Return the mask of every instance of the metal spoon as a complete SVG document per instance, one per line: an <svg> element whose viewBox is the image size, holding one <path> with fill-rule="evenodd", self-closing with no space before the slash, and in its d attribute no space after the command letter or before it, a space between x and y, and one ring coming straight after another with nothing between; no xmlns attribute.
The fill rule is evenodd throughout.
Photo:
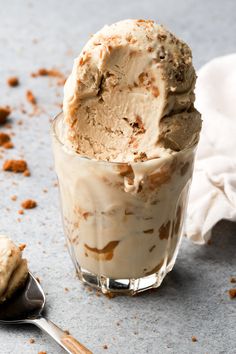
<svg viewBox="0 0 236 354"><path fill-rule="evenodd" d="M86 348L70 335L67 334L53 323L42 316L42 314L45 304L45 295L39 283L30 272L24 288L18 291L16 295L9 300L3 303L0 307L0 323L5 324L21 324L28 323L35 325L50 335L59 345L65 349L67 353L74 354L92 354L92 352Z"/></svg>

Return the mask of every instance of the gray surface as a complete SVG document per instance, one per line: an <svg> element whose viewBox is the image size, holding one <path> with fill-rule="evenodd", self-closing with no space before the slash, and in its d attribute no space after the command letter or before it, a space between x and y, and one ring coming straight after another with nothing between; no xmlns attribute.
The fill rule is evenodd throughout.
<svg viewBox="0 0 236 354"><path fill-rule="evenodd" d="M61 102L61 97L55 94L62 94L62 88L55 85L55 80L46 78L32 79L29 74L43 65L48 68L55 65L66 73L70 70L73 57L78 53L89 34L95 32L104 24L128 17L157 19L188 42L193 47L194 59L197 68L215 56L234 52L236 47L236 1L189 1L183 0L147 1L80 1L10 1L0 0L1 15L0 32L0 105L8 104L15 108L12 115L15 149L5 153L5 157L24 155L29 164L32 174L30 178L0 172L0 196L1 232L7 233L17 241L27 243L26 255L29 259L31 270L42 279L43 287L48 295L47 310L49 317L90 347L96 353L120 353L124 354L163 353L221 353L234 354L236 350L235 334L236 302L228 298L227 291L231 286L229 277L236 274L236 225L222 222L215 228L212 246L196 246L185 240L174 270L166 279L160 289L135 298L115 298L111 300L87 291L75 278L73 268L65 247L58 205L58 192L54 184L56 178L54 174L49 134L49 120L59 109L55 103ZM50 354L60 354L65 353L45 335L32 327L0 327L0 354L37 353L42 350ZM25 102L25 90L31 88L38 99L39 105L45 109L45 113L38 117L30 117L21 114L18 108L21 102ZM21 222L17 221L20 201L29 197L38 200L38 208L25 213ZM21 87L9 90L4 81L11 74L15 74L21 78ZM10 195L18 194L18 202L11 201ZM191 335L198 337L198 342L192 344ZM24 125L15 124L19 119L23 119ZM35 344L29 344L29 338L35 338ZM43 193L43 188L48 188L48 193ZM104 344L108 344L108 350L103 349ZM26 103L28 112L32 109ZM65 293L65 286L70 290Z"/></svg>

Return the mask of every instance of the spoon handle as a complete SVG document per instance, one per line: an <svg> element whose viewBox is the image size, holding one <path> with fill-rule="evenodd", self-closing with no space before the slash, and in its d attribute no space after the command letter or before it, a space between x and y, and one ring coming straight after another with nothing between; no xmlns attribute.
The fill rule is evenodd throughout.
<svg viewBox="0 0 236 354"><path fill-rule="evenodd" d="M33 320L31 322L51 336L54 340L70 354L94 354L74 338L70 335L67 334L52 322L45 318L41 317Z"/></svg>

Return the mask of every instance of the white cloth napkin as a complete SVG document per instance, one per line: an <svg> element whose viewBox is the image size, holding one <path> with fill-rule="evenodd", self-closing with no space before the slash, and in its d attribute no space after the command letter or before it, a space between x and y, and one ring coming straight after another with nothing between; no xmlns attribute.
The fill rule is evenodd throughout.
<svg viewBox="0 0 236 354"><path fill-rule="evenodd" d="M202 113L203 125L195 165L193 180L191 188L185 228L185 235L196 243L204 243L208 241L211 235L211 229L219 220L224 219L236 221L236 54L232 54L214 59L201 68L198 74L196 89L196 108Z"/></svg>

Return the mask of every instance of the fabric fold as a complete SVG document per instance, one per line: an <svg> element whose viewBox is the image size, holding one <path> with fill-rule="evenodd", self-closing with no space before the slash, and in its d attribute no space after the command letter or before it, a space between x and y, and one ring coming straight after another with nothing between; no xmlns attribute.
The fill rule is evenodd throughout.
<svg viewBox="0 0 236 354"><path fill-rule="evenodd" d="M196 108L202 113L203 124L202 131L197 153L192 184L190 192L188 208L185 229L185 233L187 237L196 243L202 244L206 242L210 239L213 226L222 219L236 221L236 102L236 54L232 54L223 57L217 58L211 61L199 70L196 88Z"/></svg>

